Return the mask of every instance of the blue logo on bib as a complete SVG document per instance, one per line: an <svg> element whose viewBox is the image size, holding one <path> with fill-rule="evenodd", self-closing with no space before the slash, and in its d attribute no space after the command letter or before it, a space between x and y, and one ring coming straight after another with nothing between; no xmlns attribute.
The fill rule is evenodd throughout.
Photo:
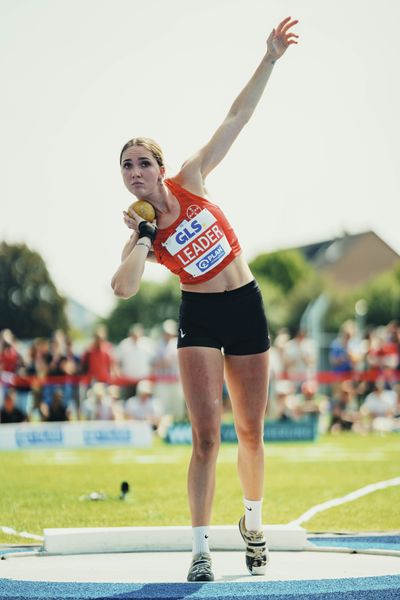
<svg viewBox="0 0 400 600"><path fill-rule="evenodd" d="M197 262L196 265L199 269L199 270L203 272L207 270L223 257L226 253L224 249L221 244L217 245L210 253L202 257L202 259Z"/></svg>

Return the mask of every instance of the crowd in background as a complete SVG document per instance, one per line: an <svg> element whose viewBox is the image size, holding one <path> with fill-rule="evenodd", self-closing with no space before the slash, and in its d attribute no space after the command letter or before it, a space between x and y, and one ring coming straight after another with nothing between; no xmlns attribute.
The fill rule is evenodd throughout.
<svg viewBox="0 0 400 600"><path fill-rule="evenodd" d="M134 419L147 421L162 434L171 421L181 421L187 418L184 399L179 377L176 342L178 324L169 318L160 326L158 336L148 336L140 324L132 325L126 338L116 345L109 343L105 326L98 326L90 343L79 352L69 337L57 330L50 339L36 339L23 348L10 330L0 331L0 423L13 423L27 421L110 420ZM321 348L301 329L292 337L287 330L280 330L273 340L270 353L271 375L269 403L266 418L280 420L295 420L318 416L320 430L334 433L345 430L364 432L371 430L387 431L400 429L400 326L395 322L369 330L361 337L353 321L346 321L326 350L328 369L321 372ZM224 388L223 409L229 414L230 407L228 390Z"/></svg>

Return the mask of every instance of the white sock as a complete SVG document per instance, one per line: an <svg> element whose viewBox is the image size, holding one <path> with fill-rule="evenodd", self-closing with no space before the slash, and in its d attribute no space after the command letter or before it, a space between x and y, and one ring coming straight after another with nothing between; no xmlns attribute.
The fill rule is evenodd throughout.
<svg viewBox="0 0 400 600"><path fill-rule="evenodd" d="M199 526L192 528L193 542L193 555L200 553L210 553L208 538L209 538L209 526Z"/></svg>
<svg viewBox="0 0 400 600"><path fill-rule="evenodd" d="M255 501L244 498L245 514L245 526L247 530L254 531L262 531L262 507L263 499Z"/></svg>

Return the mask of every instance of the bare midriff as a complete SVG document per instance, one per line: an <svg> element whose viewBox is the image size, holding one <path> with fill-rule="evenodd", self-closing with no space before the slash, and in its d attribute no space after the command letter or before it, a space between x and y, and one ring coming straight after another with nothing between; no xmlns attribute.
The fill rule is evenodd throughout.
<svg viewBox="0 0 400 600"><path fill-rule="evenodd" d="M197 284L181 284L181 289L184 291L203 293L215 293L234 290L252 281L254 277L249 267L242 254L239 254L227 267L213 278L205 282Z"/></svg>

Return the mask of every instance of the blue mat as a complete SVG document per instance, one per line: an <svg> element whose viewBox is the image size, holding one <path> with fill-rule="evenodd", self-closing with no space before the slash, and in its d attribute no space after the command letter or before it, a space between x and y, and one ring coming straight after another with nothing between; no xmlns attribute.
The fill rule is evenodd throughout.
<svg viewBox="0 0 400 600"><path fill-rule="evenodd" d="M62 600L66 599L85 600L182 600L186 599L221 600L248 598L255 600L264 600L268 598L305 600L400 600L400 576L391 576L334 580L325 580L247 583L167 584L114 584L27 582L0 579L0 599L5 600Z"/></svg>
<svg viewBox="0 0 400 600"><path fill-rule="evenodd" d="M342 547L357 550L375 549L400 551L400 535L394 535L357 536L345 535L341 535L330 537L308 537L308 541L316 546L327 547Z"/></svg>

